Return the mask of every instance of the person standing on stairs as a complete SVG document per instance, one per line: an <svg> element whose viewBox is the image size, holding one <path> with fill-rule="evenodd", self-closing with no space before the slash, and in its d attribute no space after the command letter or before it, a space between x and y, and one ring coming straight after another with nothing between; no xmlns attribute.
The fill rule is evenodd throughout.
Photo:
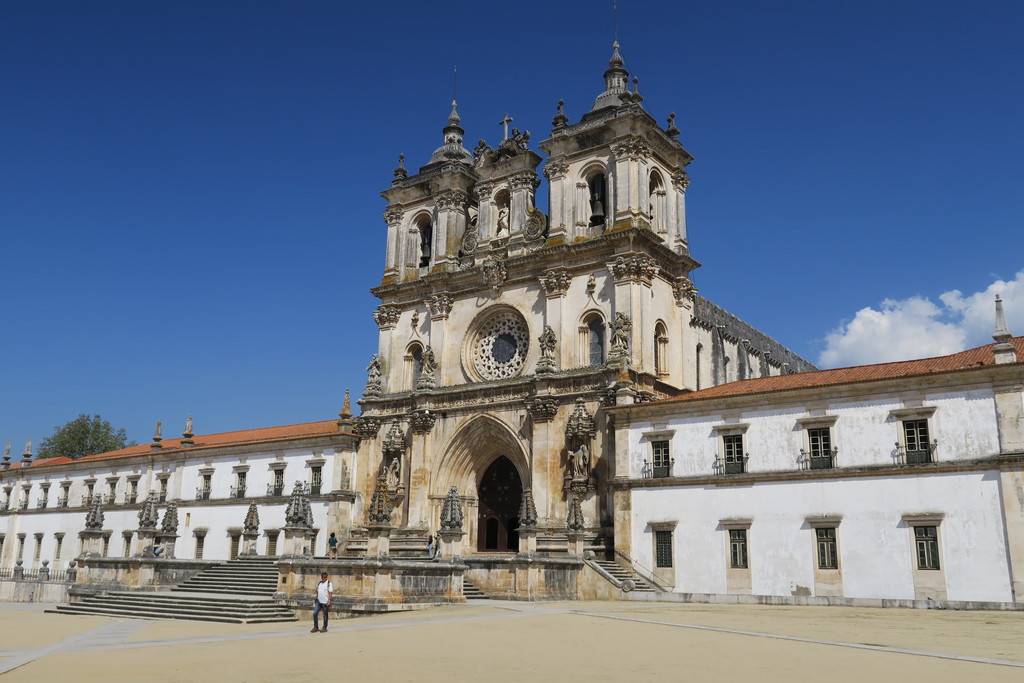
<svg viewBox="0 0 1024 683"><path fill-rule="evenodd" d="M328 578L328 574L323 572L319 583L316 590L316 596L314 600L314 607L313 616L314 626L310 633L325 633L328 629L329 610L333 597L333 584ZM323 613L323 628L319 628L319 615L322 609Z"/></svg>

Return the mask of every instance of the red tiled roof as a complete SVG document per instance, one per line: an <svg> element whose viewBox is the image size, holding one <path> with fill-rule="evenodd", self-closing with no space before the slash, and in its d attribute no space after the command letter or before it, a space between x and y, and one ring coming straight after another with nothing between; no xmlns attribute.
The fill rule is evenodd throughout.
<svg viewBox="0 0 1024 683"><path fill-rule="evenodd" d="M658 404L807 388L895 378L964 369L972 367L994 365L993 344L983 346L944 356L913 360L821 370L736 381L653 402ZM1015 337L1011 341L1017 352L1018 364L1024 360L1024 337Z"/></svg>
<svg viewBox="0 0 1024 683"><path fill-rule="evenodd" d="M253 443L268 442L317 436L339 434L337 419L324 421L211 434L193 436L194 445L189 450L198 448ZM150 442L119 450L87 456L76 462L81 462L122 458L161 452L152 450ZM30 467L34 468L63 464L77 461L65 457L35 459ZM163 451L177 450L181 448L181 438L172 439L168 438L162 441ZM11 463L11 470L21 466L21 461Z"/></svg>

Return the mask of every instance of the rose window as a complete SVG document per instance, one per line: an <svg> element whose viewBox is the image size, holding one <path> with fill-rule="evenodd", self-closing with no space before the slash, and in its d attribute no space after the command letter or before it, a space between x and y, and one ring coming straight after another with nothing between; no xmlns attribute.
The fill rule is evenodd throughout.
<svg viewBox="0 0 1024 683"><path fill-rule="evenodd" d="M525 326L517 314L507 312L486 322L476 336L472 349L472 360L475 369L484 380L497 380L515 377L521 373L525 362L529 346L528 334Z"/></svg>

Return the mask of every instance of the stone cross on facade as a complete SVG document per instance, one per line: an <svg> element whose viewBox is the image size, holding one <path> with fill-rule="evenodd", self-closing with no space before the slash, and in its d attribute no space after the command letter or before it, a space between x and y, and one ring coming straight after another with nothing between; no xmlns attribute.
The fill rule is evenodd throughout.
<svg viewBox="0 0 1024 683"><path fill-rule="evenodd" d="M506 113L503 119L499 121L499 125L503 125L504 130L503 137L503 141L509 139L509 124L514 120Z"/></svg>

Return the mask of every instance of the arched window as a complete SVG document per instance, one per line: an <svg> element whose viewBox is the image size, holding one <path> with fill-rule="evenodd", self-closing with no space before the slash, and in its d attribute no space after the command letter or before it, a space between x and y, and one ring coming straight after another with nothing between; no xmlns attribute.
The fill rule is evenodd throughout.
<svg viewBox="0 0 1024 683"><path fill-rule="evenodd" d="M419 257L418 266L421 268L429 267L432 259L432 244L433 238L431 220L427 215L421 215L416 222L416 227L419 234Z"/></svg>
<svg viewBox="0 0 1024 683"><path fill-rule="evenodd" d="M661 174L656 169L650 174L648 203L652 229L659 233L664 233L666 229L667 196Z"/></svg>
<svg viewBox="0 0 1024 683"><path fill-rule="evenodd" d="M494 197L495 209L495 223L493 235L498 238L503 235L507 236L510 232L511 219L510 214L510 195L508 190L502 189L496 193Z"/></svg>
<svg viewBox="0 0 1024 683"><path fill-rule="evenodd" d="M406 366L407 387L414 390L422 372L423 347L420 343L416 342L409 345L405 358Z"/></svg>
<svg viewBox="0 0 1024 683"><path fill-rule="evenodd" d="M600 365L604 363L605 357L605 322L599 313L591 313L584 317L580 328L581 354L582 363L588 365Z"/></svg>
<svg viewBox="0 0 1024 683"><path fill-rule="evenodd" d="M606 182L604 173L598 172L590 176L587 181L589 194L590 215L589 224L591 227L604 226L608 209L607 204Z"/></svg>
<svg viewBox="0 0 1024 683"><path fill-rule="evenodd" d="M654 341L654 356L655 370L656 374L660 376L668 374L668 340L667 329L663 322L659 321L655 326Z"/></svg>

